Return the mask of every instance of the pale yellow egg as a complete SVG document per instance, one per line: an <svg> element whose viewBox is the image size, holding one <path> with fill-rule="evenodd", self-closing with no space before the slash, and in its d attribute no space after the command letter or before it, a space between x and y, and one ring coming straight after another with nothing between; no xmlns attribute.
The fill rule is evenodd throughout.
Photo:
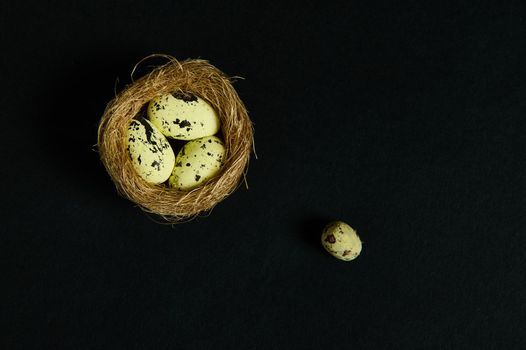
<svg viewBox="0 0 526 350"><path fill-rule="evenodd" d="M150 101L147 111L148 118L164 135L173 138L183 140L191 140L216 134L220 127L220 122L216 112L209 103L197 96L187 93L173 93L159 96Z"/></svg>
<svg viewBox="0 0 526 350"><path fill-rule="evenodd" d="M163 134L147 120L142 118L132 120L128 128L127 137L127 148L134 167L137 172L143 179L149 183L156 184L162 183L168 179L175 164L175 155L170 145Z"/></svg>
<svg viewBox="0 0 526 350"><path fill-rule="evenodd" d="M362 247L362 242L354 229L347 224L341 221L335 221L328 224L323 230L321 238L321 242L324 248L333 256L341 260L348 261L355 259L361 253Z"/></svg>
<svg viewBox="0 0 526 350"><path fill-rule="evenodd" d="M176 158L175 166L169 179L169 185L179 190L186 191L194 188L202 184L215 176L220 170L222 166L225 154L225 148L222 141L218 137L212 136L208 136L187 142L180 151Z"/></svg>

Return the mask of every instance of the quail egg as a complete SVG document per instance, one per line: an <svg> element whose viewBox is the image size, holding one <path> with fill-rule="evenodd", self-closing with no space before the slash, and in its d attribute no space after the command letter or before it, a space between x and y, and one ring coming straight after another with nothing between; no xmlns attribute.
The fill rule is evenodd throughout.
<svg viewBox="0 0 526 350"><path fill-rule="evenodd" d="M169 179L169 185L179 190L186 191L194 188L202 184L216 175L221 168L225 154L225 148L222 141L217 136L209 136L190 141L186 143L177 155L172 173Z"/></svg>
<svg viewBox="0 0 526 350"><path fill-rule="evenodd" d="M355 259L360 253L362 249L362 243L355 230L347 224L341 221L335 221L328 224L323 230L321 238L321 242L323 246L331 255L340 260L349 261Z"/></svg>
<svg viewBox="0 0 526 350"><path fill-rule="evenodd" d="M216 134L220 127L220 122L216 112L208 102L195 95L188 93L174 93L159 96L150 101L147 110L147 115L150 120L165 136L181 140L193 140L199 138Z"/></svg>
<svg viewBox="0 0 526 350"><path fill-rule="evenodd" d="M135 169L142 178L149 183L156 184L162 183L168 179L175 164L175 155L170 145L163 134L157 128L144 118L133 119L130 124L127 131L127 149Z"/></svg>

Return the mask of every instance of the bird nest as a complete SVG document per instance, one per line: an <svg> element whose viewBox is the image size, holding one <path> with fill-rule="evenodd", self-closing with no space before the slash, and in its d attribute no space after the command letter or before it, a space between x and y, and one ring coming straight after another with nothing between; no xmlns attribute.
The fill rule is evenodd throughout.
<svg viewBox="0 0 526 350"><path fill-rule="evenodd" d="M195 59L179 61L169 56L163 56L169 59L168 63L156 67L148 74L133 82L108 103L99 125L98 134L98 148L101 160L120 194L138 205L145 211L157 214L172 222L189 218L209 210L233 192L245 177L251 152L253 148L253 127L245 107L232 85L232 79L205 60ZM224 142L226 152L223 164L219 174L202 185L190 191L181 191L163 184L157 185L148 183L140 177L134 168L127 149L127 130L132 119L140 114L144 107L155 97L166 93L191 93L207 101L217 112L221 125L220 133Z"/></svg>

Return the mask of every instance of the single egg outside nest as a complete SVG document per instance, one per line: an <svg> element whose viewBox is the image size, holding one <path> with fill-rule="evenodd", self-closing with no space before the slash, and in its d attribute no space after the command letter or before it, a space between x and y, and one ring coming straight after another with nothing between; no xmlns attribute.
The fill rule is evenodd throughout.
<svg viewBox="0 0 526 350"><path fill-rule="evenodd" d="M328 224L324 229L321 236L321 242L323 246L331 255L340 260L349 261L353 260L358 257L362 249L362 242L354 229L343 221L335 221Z"/></svg>

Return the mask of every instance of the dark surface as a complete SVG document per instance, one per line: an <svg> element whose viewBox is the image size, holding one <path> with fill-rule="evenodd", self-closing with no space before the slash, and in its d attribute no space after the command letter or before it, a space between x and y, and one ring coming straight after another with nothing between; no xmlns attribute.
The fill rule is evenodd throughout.
<svg viewBox="0 0 526 350"><path fill-rule="evenodd" d="M525 12L518 1L430 6L418 1L379 3L351 1L342 5L232 5L204 2L107 2L96 4L11 2L2 5L1 18L2 194L2 349L30 348L107 349L217 348L262 349L288 348L341 349L516 349L526 347L525 130L526 101ZM249 190L241 188L206 217L178 226L160 225L117 194L94 149L98 119L114 93L130 82L129 74L136 62L150 53L168 53L180 58L205 58L230 75L246 77L235 85L255 124L258 160L252 159L248 176ZM346 221L358 230L365 246L360 258L346 264L330 257L318 244L322 226L335 218Z"/></svg>

